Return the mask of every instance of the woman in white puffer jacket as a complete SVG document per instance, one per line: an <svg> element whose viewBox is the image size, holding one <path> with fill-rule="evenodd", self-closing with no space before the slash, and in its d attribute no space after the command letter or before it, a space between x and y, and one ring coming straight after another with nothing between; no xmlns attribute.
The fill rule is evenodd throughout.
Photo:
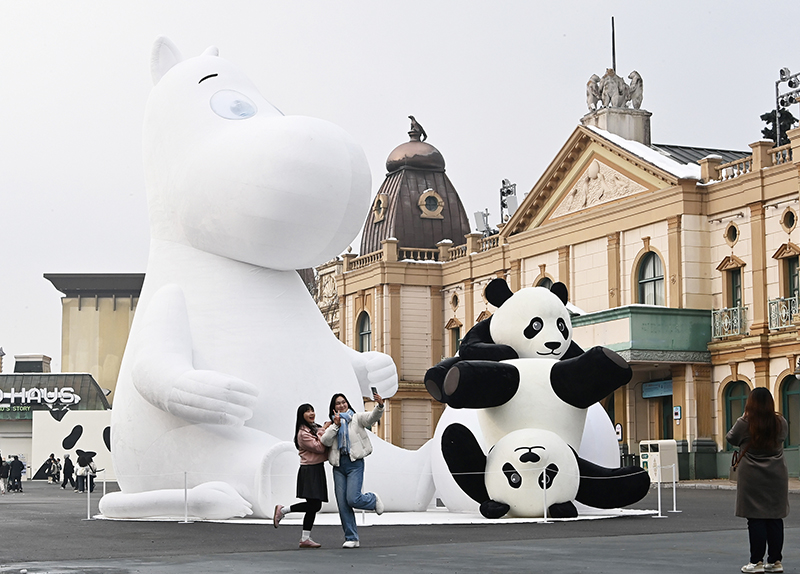
<svg viewBox="0 0 800 574"><path fill-rule="evenodd" d="M377 404L371 413L355 413L351 408L348 400L342 393L336 393L331 400L329 413L332 424L321 437L322 444L330 447L328 460L333 467L334 489L345 538L344 548L359 548L359 540L354 509L375 510L377 514L383 513L383 503L375 493L362 493L364 466L364 458L372 452L372 445L366 431L379 421L384 412L384 402L381 396L376 393L373 397Z"/></svg>

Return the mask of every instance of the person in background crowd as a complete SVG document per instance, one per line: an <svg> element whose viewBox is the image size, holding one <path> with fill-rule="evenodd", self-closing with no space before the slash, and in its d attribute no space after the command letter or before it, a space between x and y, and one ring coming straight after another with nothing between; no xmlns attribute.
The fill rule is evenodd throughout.
<svg viewBox="0 0 800 574"><path fill-rule="evenodd" d="M22 493L23 491L21 481L23 471L25 467L24 463L18 459L18 455L12 455L13 460L9 464L9 471L8 490Z"/></svg>
<svg viewBox="0 0 800 574"><path fill-rule="evenodd" d="M741 456L738 471L735 515L747 519L750 545L750 562L741 568L741 572L783 572L782 559L782 549L784 540L783 519L789 514L788 491L788 469L784 458L783 445L788 433L788 422L775 411L774 400L769 390L763 387L758 387L752 390L745 405L744 415L739 418L727 434L726 438L729 443L740 448ZM767 562L763 561L766 552Z"/></svg>
<svg viewBox="0 0 800 574"><path fill-rule="evenodd" d="M92 451L83 451L81 449L76 450L78 467L77 473L77 491L83 493L88 488L91 493L94 489L94 476L97 471L93 458L97 454Z"/></svg>
<svg viewBox="0 0 800 574"><path fill-rule="evenodd" d="M3 460L2 456L0 454L0 493L4 495L7 491L8 483L9 469L9 465L7 461Z"/></svg>
<svg viewBox="0 0 800 574"><path fill-rule="evenodd" d="M51 453L45 464L45 471L47 478L48 484L55 484L56 476L58 472L58 468L56 459L54 453Z"/></svg>
<svg viewBox="0 0 800 574"><path fill-rule="evenodd" d="M68 481L75 491L77 488L73 477L74 469L74 465L71 459L68 453L64 455L63 480L61 484L61 488L64 489Z"/></svg>

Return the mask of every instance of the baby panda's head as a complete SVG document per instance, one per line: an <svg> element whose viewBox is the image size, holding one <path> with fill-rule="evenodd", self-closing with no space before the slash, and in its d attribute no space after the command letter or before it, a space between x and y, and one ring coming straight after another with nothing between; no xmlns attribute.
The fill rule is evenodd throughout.
<svg viewBox="0 0 800 574"><path fill-rule="evenodd" d="M504 279L495 279L488 284L485 291L487 300L498 309L491 318L490 333L493 341L498 344L504 344L513 348L521 358L544 358L559 359L563 357L569 348L572 341L572 328L569 313L566 307L567 299L567 290L563 283L556 283L549 289L542 287L524 288L513 294Z"/></svg>
<svg viewBox="0 0 800 574"><path fill-rule="evenodd" d="M485 479L487 491L492 500L510 505L509 516L524 517L540 517L544 515L544 507L574 500L578 490L580 477L577 460L573 451L562 438L550 431L528 428L515 431L504 436L488 453Z"/></svg>

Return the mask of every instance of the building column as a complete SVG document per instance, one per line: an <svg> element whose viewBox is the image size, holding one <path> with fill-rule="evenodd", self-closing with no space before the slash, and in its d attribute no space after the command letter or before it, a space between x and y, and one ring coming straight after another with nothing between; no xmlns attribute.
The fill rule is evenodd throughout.
<svg viewBox="0 0 800 574"><path fill-rule="evenodd" d="M440 288L431 286L430 288L431 312L431 350L430 365L436 365L445 353L443 336L444 328L443 295Z"/></svg>
<svg viewBox="0 0 800 574"><path fill-rule="evenodd" d="M558 280L566 286L569 293L571 291L570 270L570 245L558 247L559 267L558 265L559 275Z"/></svg>
<svg viewBox="0 0 800 574"><path fill-rule="evenodd" d="M752 313L752 322L749 330L751 335L768 334L768 322L766 285L767 281L766 270L766 246L765 242L766 236L764 216L764 205L760 202L750 204L750 227L752 262L752 270L751 274L753 298L751 303Z"/></svg>
<svg viewBox="0 0 800 574"><path fill-rule="evenodd" d="M608 308L615 308L621 306L620 279L620 263L621 259L620 252L620 233L616 232L607 236L607 251L608 263L607 267L608 283Z"/></svg>
<svg viewBox="0 0 800 574"><path fill-rule="evenodd" d="M681 406L681 419L677 421L673 419L672 423L673 437L676 441L685 441L688 448L690 439L687 433L687 424L688 412L686 383L687 385L686 369L686 365L682 364L673 364L671 367L672 389L672 401L673 407Z"/></svg>
<svg viewBox="0 0 800 574"><path fill-rule="evenodd" d="M696 409L696 432L697 438L712 439L714 432L713 418L714 420L712 369L709 365L692 365L692 373L694 381Z"/></svg>
<svg viewBox="0 0 800 574"><path fill-rule="evenodd" d="M384 331L388 332L387 348L385 352L390 355L395 363L398 373L398 377L402 379L401 344L401 313L400 308L401 286L399 285L391 284L386 286L387 297L384 305L390 309L388 328Z"/></svg>
<svg viewBox="0 0 800 574"><path fill-rule="evenodd" d="M464 304L465 320L464 325L465 333L474 326L475 319L474 308L474 286L471 279L468 279L463 282L464 296Z"/></svg>
<svg viewBox="0 0 800 574"><path fill-rule="evenodd" d="M668 228L668 247L669 251L667 264L668 280L667 290L668 294L668 306L672 308L683 308L682 269L682 248L681 215L667 218Z"/></svg>
<svg viewBox="0 0 800 574"><path fill-rule="evenodd" d="M753 360L755 368L755 378L754 383L755 387L762 387L769 388L769 358L761 358Z"/></svg>
<svg viewBox="0 0 800 574"><path fill-rule="evenodd" d="M510 262L509 277L509 286L512 292L516 292L522 287L521 266L521 260L517 259ZM499 273L498 276L502 276Z"/></svg>

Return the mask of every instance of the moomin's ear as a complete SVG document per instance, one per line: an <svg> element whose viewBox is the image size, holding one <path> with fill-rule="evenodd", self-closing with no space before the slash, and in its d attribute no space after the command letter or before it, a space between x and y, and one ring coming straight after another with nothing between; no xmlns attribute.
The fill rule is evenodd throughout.
<svg viewBox="0 0 800 574"><path fill-rule="evenodd" d="M160 36L155 40L151 54L151 74L154 85L157 85L166 72L184 59L181 53L172 41L168 38L164 36Z"/></svg>

